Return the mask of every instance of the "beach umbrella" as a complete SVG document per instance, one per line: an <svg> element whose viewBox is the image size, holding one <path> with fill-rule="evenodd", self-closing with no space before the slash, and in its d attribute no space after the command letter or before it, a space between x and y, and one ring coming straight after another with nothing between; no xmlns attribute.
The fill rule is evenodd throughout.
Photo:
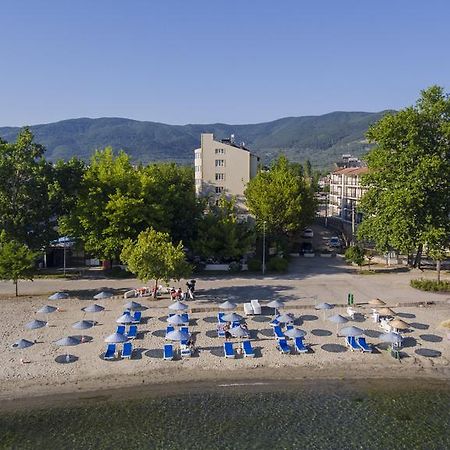
<svg viewBox="0 0 450 450"><path fill-rule="evenodd" d="M34 343L25 339L21 339L17 341L11 346L14 348L22 349L27 348L35 344Z"/></svg>
<svg viewBox="0 0 450 450"><path fill-rule="evenodd" d="M228 300L219 305L219 308L225 310L232 310L236 308L237 306L238 305Z"/></svg>
<svg viewBox="0 0 450 450"><path fill-rule="evenodd" d="M72 326L74 329L83 330L93 327L93 323L92 321L80 320L82 321L75 322ZM81 338L81 342L84 342L84 335L82 335Z"/></svg>
<svg viewBox="0 0 450 450"><path fill-rule="evenodd" d="M345 317L339 314L335 314L335 315L328 317L327 321L328 320L332 322L336 323L336 333L338 336L338 330L339 324L347 323L348 321L349 320Z"/></svg>
<svg viewBox="0 0 450 450"><path fill-rule="evenodd" d="M285 304L281 301L277 299L275 300L273 300L267 304L267 306L274 309L274 314L277 314L277 310L283 307L284 305Z"/></svg>
<svg viewBox="0 0 450 450"><path fill-rule="evenodd" d="M402 320L398 319L396 319L391 321L390 320L389 325L393 328L399 330L404 330L409 328L409 324L408 324Z"/></svg>
<svg viewBox="0 0 450 450"><path fill-rule="evenodd" d="M373 299L369 300L368 304L372 306L384 306L386 303L378 298Z"/></svg>
<svg viewBox="0 0 450 450"><path fill-rule="evenodd" d="M189 334L182 332L178 330L177 330L167 333L166 338L167 340L176 341L185 341L189 340Z"/></svg>
<svg viewBox="0 0 450 450"><path fill-rule="evenodd" d="M179 301L177 301L168 306L168 308L172 310L179 311L187 310L189 307L188 305Z"/></svg>
<svg viewBox="0 0 450 450"><path fill-rule="evenodd" d="M101 292L93 296L95 297L92 298L99 300L97 299L102 299L111 298L113 295L113 293L108 291L101 291Z"/></svg>
<svg viewBox="0 0 450 450"><path fill-rule="evenodd" d="M377 309L378 314L381 316L393 316L396 314L391 308L385 307L383 308Z"/></svg>
<svg viewBox="0 0 450 450"><path fill-rule="evenodd" d="M124 305L124 308L128 309L133 311L138 310L142 308L142 305L139 303L134 301L130 301Z"/></svg>
<svg viewBox="0 0 450 450"><path fill-rule="evenodd" d="M26 328L29 329L36 329L44 327L47 325L47 322L39 320L33 320L25 325Z"/></svg>
<svg viewBox="0 0 450 450"><path fill-rule="evenodd" d="M244 330L241 326L236 326L231 328L230 327L229 333L234 337L241 337L248 336L248 332Z"/></svg>
<svg viewBox="0 0 450 450"><path fill-rule="evenodd" d="M69 336L69 337L62 338L55 342L56 345L61 346L66 346L66 347L70 346L74 346L79 344L80 342L79 340L73 337ZM66 362L69 362L70 360L70 356L68 352L67 351L66 358Z"/></svg>
<svg viewBox="0 0 450 450"><path fill-rule="evenodd" d="M117 323L127 325L132 323L133 321L130 314L128 313L129 314L124 314L117 319L116 322Z"/></svg>
<svg viewBox="0 0 450 450"><path fill-rule="evenodd" d="M233 312L234 313L229 313L224 315L222 318L224 321L229 322L237 322L242 320L244 318L238 314Z"/></svg>
<svg viewBox="0 0 450 450"><path fill-rule="evenodd" d="M56 300L67 299L69 296L69 294L65 292L57 292L47 298L50 300Z"/></svg>
<svg viewBox="0 0 450 450"><path fill-rule="evenodd" d="M329 310L333 308L334 306L328 303L324 302L316 305L315 308L317 310Z"/></svg>
<svg viewBox="0 0 450 450"><path fill-rule="evenodd" d="M387 342L393 344L400 344L403 340L402 336L398 333L392 332L388 332L390 333L383 333L380 337L380 338L383 342Z"/></svg>
<svg viewBox="0 0 450 450"><path fill-rule="evenodd" d="M306 332L302 330L294 328L289 330L288 330L283 334L286 336L294 339L300 337L304 337L306 334Z"/></svg>
<svg viewBox="0 0 450 450"><path fill-rule="evenodd" d="M294 319L292 315L285 313L276 317L276 320L281 323L290 323L294 321Z"/></svg>
<svg viewBox="0 0 450 450"><path fill-rule="evenodd" d="M361 329L357 327L353 326L348 326L350 327L345 327L340 330L340 335L348 337L351 336L355 337L360 336L364 334L364 331Z"/></svg>
<svg viewBox="0 0 450 450"><path fill-rule="evenodd" d="M105 338L105 342L110 343L122 343L127 341L128 340L126 336L123 334L119 333L115 333Z"/></svg>
<svg viewBox="0 0 450 450"><path fill-rule="evenodd" d="M167 322L173 325L175 325L177 326L185 324L186 322L180 315L176 314L172 316L170 316L167 318Z"/></svg>
<svg viewBox="0 0 450 450"><path fill-rule="evenodd" d="M95 313L103 311L105 309L103 306L96 304L92 304L81 309L85 312L91 313Z"/></svg>
<svg viewBox="0 0 450 450"><path fill-rule="evenodd" d="M46 314L47 316L47 324L46 324L48 327L49 315L57 310L57 308L53 306L45 305L44 307L40 308L37 312L37 313Z"/></svg>

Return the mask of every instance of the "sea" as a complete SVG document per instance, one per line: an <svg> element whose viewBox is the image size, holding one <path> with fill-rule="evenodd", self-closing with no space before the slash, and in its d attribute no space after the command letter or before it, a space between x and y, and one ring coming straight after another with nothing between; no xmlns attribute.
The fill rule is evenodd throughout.
<svg viewBox="0 0 450 450"><path fill-rule="evenodd" d="M17 402L17 408L0 408L0 449L7 449L210 449L377 449L384 450L407 449L441 450L450 449L450 383L421 380L350 380L335 380L318 380L236 381L200 384L192 382L180 386L167 384L155 390L146 386L134 389L93 393L38 402Z"/></svg>

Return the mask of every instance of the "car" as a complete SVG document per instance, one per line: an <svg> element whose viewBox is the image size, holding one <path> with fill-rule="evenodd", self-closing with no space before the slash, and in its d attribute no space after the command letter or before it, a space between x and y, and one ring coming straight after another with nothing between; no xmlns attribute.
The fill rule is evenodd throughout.
<svg viewBox="0 0 450 450"><path fill-rule="evenodd" d="M303 237L306 238L313 238L314 234L312 229L308 228L307 228L305 229L304 229L303 233Z"/></svg>
<svg viewBox="0 0 450 450"><path fill-rule="evenodd" d="M300 252L301 254L310 253L314 253L314 250L312 244L309 242L303 242L300 246Z"/></svg>
<svg viewBox="0 0 450 450"><path fill-rule="evenodd" d="M331 237L328 244L330 247L337 248L341 247L341 241L338 236L335 236Z"/></svg>

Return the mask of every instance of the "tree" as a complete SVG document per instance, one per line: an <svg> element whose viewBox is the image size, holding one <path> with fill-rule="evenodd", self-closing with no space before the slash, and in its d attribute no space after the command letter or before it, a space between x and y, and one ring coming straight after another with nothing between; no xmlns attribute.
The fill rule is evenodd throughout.
<svg viewBox="0 0 450 450"><path fill-rule="evenodd" d="M364 257L365 253L363 248L357 245L353 245L348 248L345 253L345 257L346 261L356 264L361 268L361 267L364 262Z"/></svg>
<svg viewBox="0 0 450 450"><path fill-rule="evenodd" d="M35 267L36 253L32 252L25 244L12 240L8 240L5 232L3 231L0 236L0 279L5 280L12 280L15 285L15 295L18 296L18 283L19 279L27 279L32 280Z"/></svg>
<svg viewBox="0 0 450 450"><path fill-rule="evenodd" d="M0 229L4 231L9 239L22 243L34 250L40 250L50 241L58 235L54 229L55 223L48 187L52 185L52 167L43 157L45 151L44 147L34 142L34 137L27 127L20 131L15 143L7 143L0 140Z"/></svg>
<svg viewBox="0 0 450 450"><path fill-rule="evenodd" d="M262 171L248 183L245 193L247 206L252 214L256 217L256 221L259 228L266 223L266 233L281 236L301 230L313 220L315 211L315 202L312 190L296 165L291 164L284 156L280 156L268 171Z"/></svg>
<svg viewBox="0 0 450 450"><path fill-rule="evenodd" d="M196 254L204 258L215 258L219 260L229 261L238 260L249 250L254 242L255 237L252 229L248 223L243 221L238 220L237 213L236 204L234 199L227 200L225 197L221 197L217 206L211 206L209 210L197 222L197 238L191 243Z"/></svg>
<svg viewBox="0 0 450 450"><path fill-rule="evenodd" d="M180 280L180 278L189 276L191 272L191 268L185 259L182 242L175 246L172 243L169 234L155 231L152 227L140 233L136 241L130 239L126 241L121 254L121 260L128 265L128 269L138 277L141 281L146 282L151 279L155 279L155 285L161 279L168 283L170 279Z"/></svg>
<svg viewBox="0 0 450 450"><path fill-rule="evenodd" d="M362 180L368 189L361 202L360 209L364 218L358 230L358 238L373 241L379 251L389 251L393 249L408 255L416 253L414 261L410 257L410 265L419 266L422 250L429 237L435 235L435 231L441 229L444 236L444 246L448 246L450 231L450 98L444 94L442 88L434 86L422 92L415 106L407 108L395 114L386 116L370 128L367 134L369 141L376 144L367 157L369 172Z"/></svg>
<svg viewBox="0 0 450 450"><path fill-rule="evenodd" d="M430 229L425 235L425 239L429 256L436 262L437 282L440 283L442 278L440 276L441 272L441 263L446 257L448 245L448 235L447 231L443 228L439 228L435 227Z"/></svg>

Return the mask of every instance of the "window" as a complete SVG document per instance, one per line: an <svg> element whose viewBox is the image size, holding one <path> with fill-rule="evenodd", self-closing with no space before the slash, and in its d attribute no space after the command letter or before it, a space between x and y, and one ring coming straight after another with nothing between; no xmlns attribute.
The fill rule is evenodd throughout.
<svg viewBox="0 0 450 450"><path fill-rule="evenodd" d="M218 154L225 154L225 149L223 148L216 148L215 151L216 156Z"/></svg>
<svg viewBox="0 0 450 450"><path fill-rule="evenodd" d="M215 180L217 181L224 180L225 178L225 174L221 173L216 173L215 176Z"/></svg>
<svg viewBox="0 0 450 450"><path fill-rule="evenodd" d="M216 194L220 194L222 193L224 188L221 186L216 186L215 188L215 192Z"/></svg>
<svg viewBox="0 0 450 450"><path fill-rule="evenodd" d="M215 162L215 166L218 167L225 167L225 160L221 159L216 159Z"/></svg>

